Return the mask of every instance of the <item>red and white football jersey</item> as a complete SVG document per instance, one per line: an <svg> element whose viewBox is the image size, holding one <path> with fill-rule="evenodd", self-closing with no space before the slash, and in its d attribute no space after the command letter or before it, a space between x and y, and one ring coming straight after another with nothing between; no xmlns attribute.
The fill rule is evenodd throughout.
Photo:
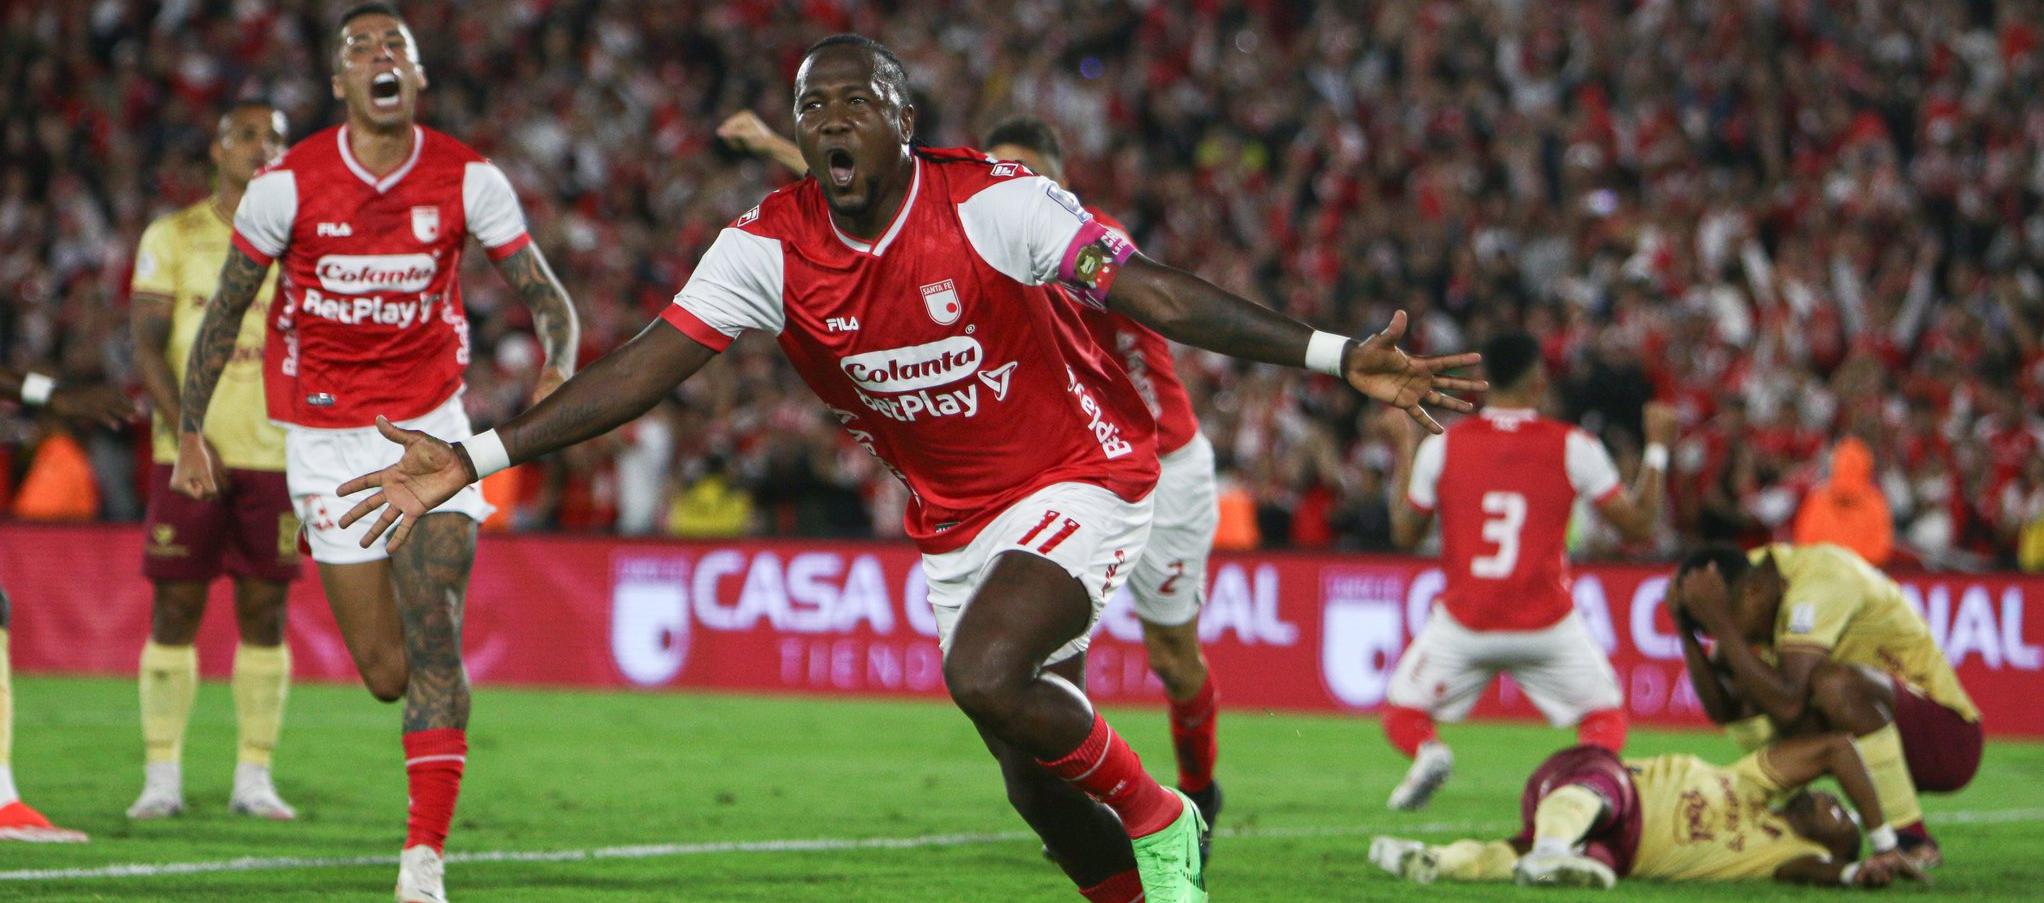
<svg viewBox="0 0 2044 903"><path fill-rule="evenodd" d="M1070 193L1016 164L990 161L975 150L918 148L913 183L893 223L871 243L840 233L814 178L778 190L722 231L663 317L695 340L720 351L745 330L771 331L798 372L854 438L890 467L912 492L905 529L926 553L960 548L1006 506L1054 482L1090 482L1133 502L1150 493L1158 474L1153 425L1131 383L1085 339L1070 306L1101 303L1114 270L1133 250L1089 216ZM1053 279L1081 289L1070 296L1048 288Z"/></svg>
<svg viewBox="0 0 2044 903"><path fill-rule="evenodd" d="M1580 495L1601 504L1622 489L1616 466L1600 442L1582 429L1520 409L1488 409L1424 440L1416 452L1407 502L1420 512L1439 512L1446 587L1441 601L1456 621L1473 630L1524 631L1549 627L1573 610L1566 541L1574 500Z"/></svg>
<svg viewBox="0 0 2044 903"><path fill-rule="evenodd" d="M1152 330L1121 314L1083 304L1080 309L1086 326L1095 341L1125 372L1156 423L1158 453L1164 456L1189 444L1198 432L1199 426L1188 394L1176 371L1173 356L1167 340ZM1087 210L1103 225L1127 239L1127 230L1120 222L1095 208Z"/></svg>
<svg viewBox="0 0 2044 903"><path fill-rule="evenodd" d="M346 125L312 134L252 180L236 213L234 246L261 264L281 260L281 279L270 312L264 371L269 415L273 420L320 429L370 426L379 413L397 421L425 415L460 390L469 355L467 329L458 276L466 238L475 235L493 259L502 259L530 243L516 196L503 172L456 138L416 126L412 156L388 175L374 176L352 157Z"/></svg>

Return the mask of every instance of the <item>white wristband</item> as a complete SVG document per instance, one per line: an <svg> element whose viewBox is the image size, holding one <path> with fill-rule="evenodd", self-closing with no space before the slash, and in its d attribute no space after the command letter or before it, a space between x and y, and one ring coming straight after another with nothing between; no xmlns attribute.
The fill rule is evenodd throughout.
<svg viewBox="0 0 2044 903"><path fill-rule="evenodd" d="M1876 853L1884 853L1895 849L1898 844L1897 834L1892 826L1884 825L1866 833L1871 847Z"/></svg>
<svg viewBox="0 0 2044 903"><path fill-rule="evenodd" d="M1336 377L1343 376L1342 366L1345 351L1350 340L1348 337L1322 331L1315 331L1310 340L1305 353L1304 366L1310 370Z"/></svg>
<svg viewBox="0 0 2044 903"><path fill-rule="evenodd" d="M1642 455L1642 466L1666 473L1670 460L1670 451L1666 445L1659 443L1650 443L1645 448Z"/></svg>
<svg viewBox="0 0 2044 903"><path fill-rule="evenodd" d="M461 443L467 452L479 480L509 467L511 463L507 450L498 434L492 429L471 437Z"/></svg>
<svg viewBox="0 0 2044 903"><path fill-rule="evenodd" d="M20 388L22 401L27 405L46 405L56 385L56 381L51 377L43 374L30 372L23 376Z"/></svg>
<svg viewBox="0 0 2044 903"><path fill-rule="evenodd" d="M1856 877L1861 868L1861 863L1853 862L1845 865L1841 871L1839 877L1840 884L1847 887L1855 886Z"/></svg>

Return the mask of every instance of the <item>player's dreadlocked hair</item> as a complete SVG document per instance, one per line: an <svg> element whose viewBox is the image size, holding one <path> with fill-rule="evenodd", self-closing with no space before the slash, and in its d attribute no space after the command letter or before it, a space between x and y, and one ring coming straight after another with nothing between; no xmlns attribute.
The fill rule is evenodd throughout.
<svg viewBox="0 0 2044 903"><path fill-rule="evenodd" d="M1733 544L1720 542L1706 545L1690 552L1681 562L1673 580L1678 582L1690 572L1714 565L1729 588L1735 586L1753 569L1750 560L1745 552Z"/></svg>
<svg viewBox="0 0 2044 903"><path fill-rule="evenodd" d="M884 45L874 40L855 33L839 33L824 38L811 45L804 54L805 61L821 51L831 47L848 46L868 52L874 56L874 73L877 80L894 94L897 103L906 104L910 102L909 80L904 66L900 59Z"/></svg>
<svg viewBox="0 0 2044 903"><path fill-rule="evenodd" d="M1541 350L1538 340L1528 333L1519 331L1500 333L1488 341L1482 349L1482 358L1487 378L1497 389L1508 389L1515 387L1541 360Z"/></svg>
<svg viewBox="0 0 2044 903"><path fill-rule="evenodd" d="M1063 158L1060 138L1055 129L1042 119L1025 115L1015 115L1002 120L993 126L984 136L981 143L981 148L990 148L1002 145L1012 145L1030 150L1056 164L1061 165Z"/></svg>

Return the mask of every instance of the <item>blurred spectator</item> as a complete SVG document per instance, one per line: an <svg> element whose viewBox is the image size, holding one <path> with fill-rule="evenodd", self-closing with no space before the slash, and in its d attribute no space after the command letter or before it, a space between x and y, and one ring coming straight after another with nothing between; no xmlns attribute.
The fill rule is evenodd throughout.
<svg viewBox="0 0 2044 903"><path fill-rule="evenodd" d="M1676 403L1686 421L1670 495L1678 538L1787 539L1823 448L1847 434L1863 437L1892 514L1897 559L1954 567L2015 566L2040 481L2027 472L2044 443L2044 71L2037 3L1930 0L1843 3L1719 2L1154 3L1131 0L647 3L606 0L460 4L406 3L434 79L423 114L502 164L583 315L586 360L630 337L670 298L719 229L786 177L718 145L716 123L743 108L786 131L791 70L811 40L847 28L887 41L909 65L924 142L963 145L998 117L1026 111L1063 125L1075 191L1122 220L1152 254L1328 329L1367 332L1407 307L1422 351L1472 347L1506 326L1541 334L1565 414L1622 449L1647 398ZM334 121L322 43L345 0L173 4L103 1L0 5L0 359L121 381L131 375L118 332L134 241L149 217L203 194L208 120L233 96L268 94L303 135ZM557 457L505 501L514 526L642 531L659 518L667 474L696 473L712 454L728 457L731 487L756 494L760 533L897 536L905 493L810 399L765 336L744 337L645 422L651 431ZM1330 379L1187 352L1180 364L1209 436L1231 461L1248 509L1229 541L1375 548L1387 462L1354 395ZM474 256L465 286L473 351L467 405L481 428L511 416L531 394L531 327L500 281ZM103 438L90 445L105 516L133 517L132 458Z"/></svg>
<svg viewBox="0 0 2044 903"><path fill-rule="evenodd" d="M1873 462L1867 446L1857 438L1849 436L1835 444L1831 454L1828 479L1818 484L1803 498L1794 523L1793 541L1800 544L1831 543L1849 548L1877 567L1887 563L1893 550L1893 523L1889 507L1872 478Z"/></svg>
<svg viewBox="0 0 2044 903"><path fill-rule="evenodd" d="M30 465L13 498L12 514L22 519L40 521L82 521L94 519L98 512L100 502L87 452L76 438L53 418L46 418L44 436L36 445Z"/></svg>
<svg viewBox="0 0 2044 903"><path fill-rule="evenodd" d="M743 535L751 528L754 510L752 498L745 490L732 484L723 458L714 456L703 462L703 473L676 495L668 514L668 533L683 538L729 538Z"/></svg>

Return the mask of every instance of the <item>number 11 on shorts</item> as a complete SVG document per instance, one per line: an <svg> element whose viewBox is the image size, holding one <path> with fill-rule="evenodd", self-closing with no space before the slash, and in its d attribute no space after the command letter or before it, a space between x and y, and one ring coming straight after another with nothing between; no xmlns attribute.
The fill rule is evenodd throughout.
<svg viewBox="0 0 2044 903"><path fill-rule="evenodd" d="M1064 518L1061 527L1049 536L1035 550L1042 554L1048 554L1077 530L1081 524L1070 518ZM1028 545L1054 522L1063 516L1060 511L1050 510L1045 512L1041 520L1017 541L1018 545Z"/></svg>

